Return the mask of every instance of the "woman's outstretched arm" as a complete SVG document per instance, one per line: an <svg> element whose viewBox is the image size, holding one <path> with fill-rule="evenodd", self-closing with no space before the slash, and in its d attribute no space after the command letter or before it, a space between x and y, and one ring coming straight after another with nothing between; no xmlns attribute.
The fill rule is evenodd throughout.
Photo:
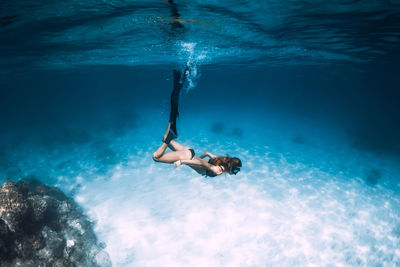
<svg viewBox="0 0 400 267"><path fill-rule="evenodd" d="M174 163L175 168L176 167L178 167L182 164L195 167L204 167L216 174L218 175L222 173L222 169L205 161L197 159L193 159L191 160L179 160Z"/></svg>
<svg viewBox="0 0 400 267"><path fill-rule="evenodd" d="M179 165L181 164L185 164L191 166L200 166L208 168L212 165L205 161L194 158L195 159L189 160L180 160Z"/></svg>

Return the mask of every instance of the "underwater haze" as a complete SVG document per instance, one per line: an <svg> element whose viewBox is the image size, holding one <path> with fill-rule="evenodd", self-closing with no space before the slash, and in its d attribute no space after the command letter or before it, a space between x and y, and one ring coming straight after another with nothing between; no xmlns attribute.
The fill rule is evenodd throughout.
<svg viewBox="0 0 400 267"><path fill-rule="evenodd" d="M114 0L56 1L0 1L0 182L33 177L49 185L57 186L81 205L92 221L99 241L103 242L114 266L400 266L400 1L300 0L206 1L118 1ZM175 169L173 165L154 162L151 155L159 147L168 122L174 69L184 70L187 66L191 69L187 85L181 93L178 122L179 142L193 148L198 156L207 151L222 156L227 154L241 158L243 167L237 175L224 174L213 178L200 176L186 165Z"/></svg>

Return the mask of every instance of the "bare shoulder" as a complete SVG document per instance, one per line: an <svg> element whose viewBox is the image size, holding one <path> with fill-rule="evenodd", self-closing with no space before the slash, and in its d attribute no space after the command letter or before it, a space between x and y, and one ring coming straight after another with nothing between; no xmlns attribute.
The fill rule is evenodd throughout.
<svg viewBox="0 0 400 267"><path fill-rule="evenodd" d="M212 165L210 168L214 173L218 175L222 173L222 169L218 166Z"/></svg>

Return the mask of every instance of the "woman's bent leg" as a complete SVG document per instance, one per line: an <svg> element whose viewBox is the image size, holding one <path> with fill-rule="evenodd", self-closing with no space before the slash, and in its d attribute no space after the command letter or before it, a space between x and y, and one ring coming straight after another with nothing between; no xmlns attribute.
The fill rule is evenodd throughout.
<svg viewBox="0 0 400 267"><path fill-rule="evenodd" d="M169 148L174 151L188 150L190 148L185 146L184 146L181 144L173 140L172 139L168 145Z"/></svg>
<svg viewBox="0 0 400 267"><path fill-rule="evenodd" d="M167 145L168 144L164 143L153 153L153 160L157 161L157 159L161 157L164 154L167 147Z"/></svg>
<svg viewBox="0 0 400 267"><path fill-rule="evenodd" d="M165 153L165 151L168 145L164 142L153 154L153 160L159 162L170 163L174 162L178 160L187 159L191 159L191 152L185 147L178 143L174 141L172 141L169 145L170 148L174 150L175 148L179 148L182 150L176 150L172 152Z"/></svg>
<svg viewBox="0 0 400 267"><path fill-rule="evenodd" d="M181 160L190 159L191 157L191 152L188 150L182 150L180 151L168 152L157 158L156 157L155 159L153 154L153 159L158 162L168 163L172 163L176 161Z"/></svg>

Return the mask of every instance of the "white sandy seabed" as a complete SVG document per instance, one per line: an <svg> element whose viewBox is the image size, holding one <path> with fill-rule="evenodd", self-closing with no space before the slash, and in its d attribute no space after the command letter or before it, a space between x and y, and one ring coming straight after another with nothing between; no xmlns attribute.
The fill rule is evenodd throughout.
<svg viewBox="0 0 400 267"><path fill-rule="evenodd" d="M223 155L227 153L242 158L243 170L236 176L223 175L213 178L203 178L186 166L175 169L171 165L152 162L151 156L155 148L159 145L164 125L158 115L125 135L112 141L110 147L127 155L124 161L116 164L103 173L81 173L75 176L59 175L56 184L68 192L74 186L75 198L86 210L95 223L95 229L100 240L105 243L114 266L400 266L400 221L399 170L395 163L352 148L338 136L328 135L322 130L317 130L304 122L292 127L281 125L277 119L258 119L240 118L243 137L237 129L233 135L234 124L225 123L221 134L210 131L211 124L203 116L180 119L180 141L194 148L198 154L208 151ZM375 169L382 173L376 185L366 182L367 173ZM78 150L75 155L83 162L85 153ZM293 137L302 134L301 142L293 142Z"/></svg>

